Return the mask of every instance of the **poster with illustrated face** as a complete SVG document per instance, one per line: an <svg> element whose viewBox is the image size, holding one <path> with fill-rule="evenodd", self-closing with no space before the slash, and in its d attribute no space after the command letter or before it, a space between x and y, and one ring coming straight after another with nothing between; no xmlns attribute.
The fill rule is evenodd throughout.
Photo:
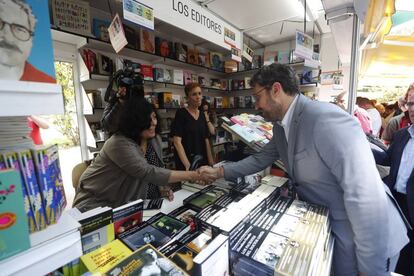
<svg viewBox="0 0 414 276"><path fill-rule="evenodd" d="M0 0L0 80L6 80L25 81L51 83L56 83L55 76L53 51L49 17L48 1L30 0L22 0L18 1L12 0Z"/></svg>

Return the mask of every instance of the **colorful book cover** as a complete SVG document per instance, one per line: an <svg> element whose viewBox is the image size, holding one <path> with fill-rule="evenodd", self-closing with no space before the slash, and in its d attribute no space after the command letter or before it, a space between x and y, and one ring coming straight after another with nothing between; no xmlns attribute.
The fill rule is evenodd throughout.
<svg viewBox="0 0 414 276"><path fill-rule="evenodd" d="M24 186L21 182L21 178L18 171L14 170L4 170L0 172L0 249L0 260L4 259L30 248L29 232L25 207L26 204L22 190Z"/></svg>
<svg viewBox="0 0 414 276"><path fill-rule="evenodd" d="M195 48L188 48L187 55L187 62L191 64L198 64L198 50Z"/></svg>
<svg viewBox="0 0 414 276"><path fill-rule="evenodd" d="M96 38L104 41L109 42L109 35L108 28L111 22L110 21L93 18L93 34Z"/></svg>
<svg viewBox="0 0 414 276"><path fill-rule="evenodd" d="M45 207L48 225L56 223L63 211L66 205L66 200L59 161L58 148L55 144L54 145L33 150L33 155L35 159L35 163L36 167L39 186L42 192L43 198L43 203Z"/></svg>
<svg viewBox="0 0 414 276"><path fill-rule="evenodd" d="M158 55L165 57L172 57L173 47L172 42L169 41L165 39L159 37L155 37L155 53Z"/></svg>
<svg viewBox="0 0 414 276"><path fill-rule="evenodd" d="M109 276L116 275L173 275L178 276L183 275L188 275L170 260L163 255L155 248L148 244L139 249L129 256L115 265L109 270L104 274Z"/></svg>
<svg viewBox="0 0 414 276"><path fill-rule="evenodd" d="M153 70L153 66L151 65L147 65L141 64L141 74L143 75L144 79L144 80L148 80L153 81L154 79Z"/></svg>
<svg viewBox="0 0 414 276"><path fill-rule="evenodd" d="M290 61L290 51L279 51L278 54L277 59L278 63L284 64L288 64Z"/></svg>
<svg viewBox="0 0 414 276"><path fill-rule="evenodd" d="M164 69L162 68L153 68L153 73L155 81L160 82L164 82Z"/></svg>
<svg viewBox="0 0 414 276"><path fill-rule="evenodd" d="M38 230L35 219L32 207L30 203L30 198L29 196L27 187L25 185L24 179L22 174L20 172L21 181L20 179L21 185L21 189L23 193L25 210L28 222L29 229L30 233L34 232ZM7 152L3 154L3 157L6 164L6 168L13 169L14 169L19 172L21 171L18 159L18 156L16 152Z"/></svg>
<svg viewBox="0 0 414 276"><path fill-rule="evenodd" d="M216 52L210 52L210 65L213 70L219 71L223 71L224 67L223 57L222 53Z"/></svg>
<svg viewBox="0 0 414 276"><path fill-rule="evenodd" d="M140 30L140 50L143 51L151 53L155 53L155 40L154 33L153 31L142 28Z"/></svg>
<svg viewBox="0 0 414 276"><path fill-rule="evenodd" d="M140 199L125 205L119 207L113 210L113 218L115 234L117 236L122 233L129 230L138 225L141 224L143 216L143 208L144 202Z"/></svg>
<svg viewBox="0 0 414 276"><path fill-rule="evenodd" d="M37 180L34 162L31 151L29 149L25 150L18 151L19 163L27 189L36 224L39 231L47 227L47 222L45 209L42 201L42 197Z"/></svg>
<svg viewBox="0 0 414 276"><path fill-rule="evenodd" d="M119 240L115 240L104 246L81 257L80 272L82 274L86 272L96 273L100 272L102 273L110 269L117 263L123 259L127 257L132 253L130 249L126 246Z"/></svg>

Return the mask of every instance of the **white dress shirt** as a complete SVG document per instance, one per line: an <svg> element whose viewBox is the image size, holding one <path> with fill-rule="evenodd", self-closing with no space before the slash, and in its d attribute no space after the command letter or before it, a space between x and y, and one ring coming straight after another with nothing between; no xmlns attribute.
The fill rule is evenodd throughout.
<svg viewBox="0 0 414 276"><path fill-rule="evenodd" d="M296 95L294 99L288 109L282 120L279 124L283 127L285 133L286 139L286 141L288 141L290 126L293 115L293 112L295 108L297 102L298 96Z"/></svg>
<svg viewBox="0 0 414 276"><path fill-rule="evenodd" d="M398 172L397 179L395 187L395 190L400 193L406 194L406 186L409 178L414 168L414 125L413 125L408 128L408 131L411 137L407 143L404 149L401 160Z"/></svg>

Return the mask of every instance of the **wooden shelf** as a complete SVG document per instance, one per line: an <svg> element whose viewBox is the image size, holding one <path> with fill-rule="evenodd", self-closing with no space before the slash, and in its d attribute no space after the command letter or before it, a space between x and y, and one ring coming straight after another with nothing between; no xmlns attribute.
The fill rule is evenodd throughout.
<svg viewBox="0 0 414 276"><path fill-rule="evenodd" d="M19 116L60 114L64 114L63 95L61 86L57 84L21 81L0 80L0 116Z"/></svg>

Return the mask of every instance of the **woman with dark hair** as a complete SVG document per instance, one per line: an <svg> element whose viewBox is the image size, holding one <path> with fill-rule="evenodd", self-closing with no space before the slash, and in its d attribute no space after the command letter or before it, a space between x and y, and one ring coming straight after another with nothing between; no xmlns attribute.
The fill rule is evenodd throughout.
<svg viewBox="0 0 414 276"><path fill-rule="evenodd" d="M173 124L172 131L173 141L175 150L174 151L176 168L182 170L189 170L191 165L195 160L195 158L203 158L198 161L199 165L214 165L209 139L209 130L207 126L208 123L205 116L200 112L199 108L201 104L202 97L201 86L197 83L190 83L185 86L185 92L188 102L188 107L177 110Z"/></svg>
<svg viewBox="0 0 414 276"><path fill-rule="evenodd" d="M199 108L200 112L202 112L205 117L210 135L214 136L215 134L215 128L212 121L212 117L209 115L211 114L210 109L210 103L203 99Z"/></svg>
<svg viewBox="0 0 414 276"><path fill-rule="evenodd" d="M95 160L82 175L77 189L73 205L83 212L101 206L107 206L115 208L133 200L147 198L150 183L161 186L180 181L203 181L197 171L179 171L169 170L161 167L162 161L160 144L155 132L157 121L152 105L142 97L130 97L124 104L121 113L117 132L107 140Z"/></svg>

